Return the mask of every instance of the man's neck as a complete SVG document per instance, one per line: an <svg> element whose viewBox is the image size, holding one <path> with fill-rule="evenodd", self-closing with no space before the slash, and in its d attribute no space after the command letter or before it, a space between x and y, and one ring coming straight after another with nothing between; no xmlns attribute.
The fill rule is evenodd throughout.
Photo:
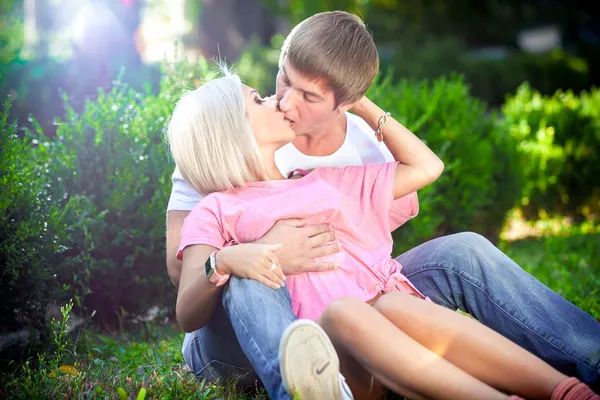
<svg viewBox="0 0 600 400"><path fill-rule="evenodd" d="M343 113L337 118L332 120L328 123L321 125L314 130L305 134L297 135L293 145L303 154L311 156L328 156L336 152L343 144L346 138L347 120L345 113Z"/></svg>

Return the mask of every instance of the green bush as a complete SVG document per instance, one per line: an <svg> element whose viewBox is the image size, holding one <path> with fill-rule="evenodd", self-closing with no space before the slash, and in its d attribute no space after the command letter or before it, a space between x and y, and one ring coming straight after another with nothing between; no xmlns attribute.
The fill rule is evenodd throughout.
<svg viewBox="0 0 600 400"><path fill-rule="evenodd" d="M67 235L64 213L49 196L45 174L46 164L33 162L33 140L29 137L19 138L16 125L9 123L8 116L10 104L7 100L0 116L0 271L0 290L2 297L0 308L0 325L3 330L11 330L27 325L39 328L44 326L44 316L48 299L62 299L67 294L65 288L59 284L67 264L60 261L66 248L64 239Z"/></svg>
<svg viewBox="0 0 600 400"><path fill-rule="evenodd" d="M580 216L599 211L597 201L600 190L600 165L598 161L600 154L600 91L596 89L576 95L571 91L559 91L551 96L544 96L524 83L514 95L508 97L503 109L505 118L503 123L519 144L519 149L524 157L525 163L523 167L527 181L521 202L530 218L541 211L567 213Z"/></svg>
<svg viewBox="0 0 600 400"><path fill-rule="evenodd" d="M516 144L495 121L494 115L486 115L486 105L470 95L468 86L459 78L441 79L432 82L403 80L393 84L389 73L387 78L379 80L368 92L368 96L381 107L389 112L429 145L445 163L445 171L434 184L420 191L420 214L415 221L402 228L395 234L398 246L397 251L411 247L435 236L470 230L475 231L495 240L503 223L504 214L511 208L519 197L521 181Z"/></svg>

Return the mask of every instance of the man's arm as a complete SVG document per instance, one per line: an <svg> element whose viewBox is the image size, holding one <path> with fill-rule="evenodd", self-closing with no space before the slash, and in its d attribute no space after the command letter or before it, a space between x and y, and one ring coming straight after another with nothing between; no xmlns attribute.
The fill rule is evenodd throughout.
<svg viewBox="0 0 600 400"><path fill-rule="evenodd" d="M176 287L179 287L179 283L182 266L182 262L176 258L181 239L181 232L184 220L191 211L172 210L167 212L167 219L166 224L167 228L166 237L166 258L168 273L171 280Z"/></svg>

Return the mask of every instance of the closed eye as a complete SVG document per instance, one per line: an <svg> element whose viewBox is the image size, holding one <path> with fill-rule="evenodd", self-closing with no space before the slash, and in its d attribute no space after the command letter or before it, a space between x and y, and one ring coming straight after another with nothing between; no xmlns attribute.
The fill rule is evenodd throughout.
<svg viewBox="0 0 600 400"><path fill-rule="evenodd" d="M305 100L309 103L315 103L317 100L310 98L309 97L309 96L305 94L304 96Z"/></svg>

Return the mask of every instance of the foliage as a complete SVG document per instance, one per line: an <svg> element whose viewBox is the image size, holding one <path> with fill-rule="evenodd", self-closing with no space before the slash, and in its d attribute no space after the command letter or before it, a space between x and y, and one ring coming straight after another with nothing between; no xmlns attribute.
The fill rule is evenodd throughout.
<svg viewBox="0 0 600 400"><path fill-rule="evenodd" d="M389 112L435 151L445 163L445 171L437 182L419 191L420 213L416 220L396 232L397 244L396 251L410 248L432 237L462 231L476 231L494 239L502 225L505 212L511 208L519 197L521 181L515 144L495 122L494 118L486 114L486 108L484 104L469 94L469 89L460 78L413 82L405 80L393 84L388 72L387 78L379 79L367 94L380 107Z"/></svg>
<svg viewBox="0 0 600 400"><path fill-rule="evenodd" d="M66 295L66 289L59 284L61 276L69 269L69 264L61 260L66 249L65 244L68 234L64 211L49 196L46 177L47 162L36 163L32 161L34 157L33 147L37 142L30 137L19 138L16 125L9 122L8 117L10 103L6 101L0 117L0 271L0 290L2 297L0 308L0 324L2 328L10 330L25 324L39 328L44 325L45 306L49 299L63 299Z"/></svg>
<svg viewBox="0 0 600 400"><path fill-rule="evenodd" d="M280 50L283 44L285 37L281 35L276 35L272 37L270 47L264 47L256 43L251 44L241 56L235 65L236 70L244 82L246 84L258 90L264 96L270 95L275 93L275 78L278 72L278 65Z"/></svg>
<svg viewBox="0 0 600 400"><path fill-rule="evenodd" d="M600 174L600 166L597 161L600 156L600 90L594 89L577 96L571 91L559 91L551 96L544 96L524 83L513 96L509 96L503 110L505 118L503 123L517 141L526 162L523 167L527 180L524 190L522 203L529 216L535 216L540 210L585 215L599 212L597 201L600 194L600 186L597 178Z"/></svg>
<svg viewBox="0 0 600 400"><path fill-rule="evenodd" d="M0 65L4 65L13 61L18 57L24 44L24 34L23 36L24 26L22 20L22 11L17 2L12 0L8 1L4 0L0 3ZM4 78L0 71L0 79Z"/></svg>

